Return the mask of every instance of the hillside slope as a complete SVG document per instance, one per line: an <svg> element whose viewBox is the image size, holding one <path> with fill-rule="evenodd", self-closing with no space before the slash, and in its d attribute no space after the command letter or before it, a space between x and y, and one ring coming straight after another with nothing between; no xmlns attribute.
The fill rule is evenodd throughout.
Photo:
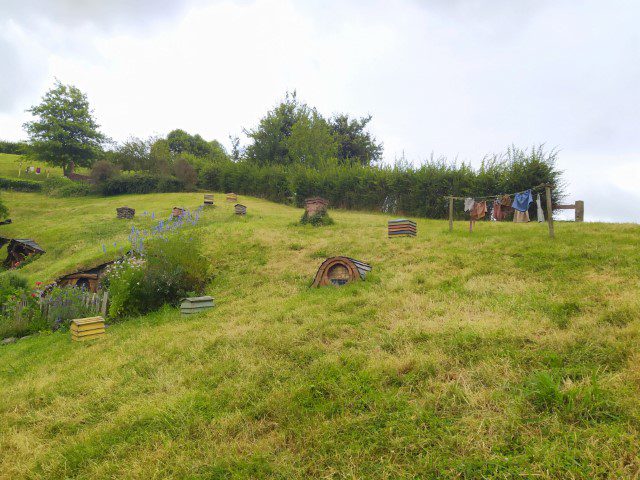
<svg viewBox="0 0 640 480"><path fill-rule="evenodd" d="M205 238L215 277L208 289L218 305L206 314L185 318L170 309L110 326L105 340L74 345L65 333L42 334L0 348L0 478L508 478L523 474L545 478L628 478L639 474L640 395L640 226L557 223L555 241L548 238L545 224L479 224L471 236L462 222L450 234L444 221L418 220L418 238L387 240L385 215L355 212L330 212L337 224L321 228L297 226L302 210L244 197L249 213L240 219L218 193L218 207L206 213L194 233ZM2 228L5 235L35 238L48 253L22 270L33 281L45 281L106 256L124 246L131 222L115 220L115 208L124 204L137 209L136 225L151 225L144 211L166 216L173 205L198 206L202 194L170 194L81 199L50 199L38 194L10 193L13 224ZM312 278L323 258L343 254L371 263L373 271L366 281L342 288L309 289Z"/></svg>

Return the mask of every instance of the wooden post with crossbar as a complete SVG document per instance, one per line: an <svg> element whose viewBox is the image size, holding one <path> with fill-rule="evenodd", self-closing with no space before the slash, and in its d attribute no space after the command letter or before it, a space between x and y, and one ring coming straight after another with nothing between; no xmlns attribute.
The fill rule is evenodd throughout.
<svg viewBox="0 0 640 480"><path fill-rule="evenodd" d="M549 235L551 238L555 238L553 219L553 212L551 194L551 190L552 184L545 184L546 200L547 211L547 215L549 230Z"/></svg>

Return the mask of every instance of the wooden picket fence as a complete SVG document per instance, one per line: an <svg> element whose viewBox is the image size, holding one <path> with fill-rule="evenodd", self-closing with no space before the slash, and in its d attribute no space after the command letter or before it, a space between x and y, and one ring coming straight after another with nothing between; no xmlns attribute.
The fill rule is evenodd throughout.
<svg viewBox="0 0 640 480"><path fill-rule="evenodd" d="M83 292L79 294L79 298L71 299L60 299L48 297L40 297L38 300L39 307L43 317L52 322L60 318L67 320L74 316L73 312L80 308L88 315L99 315L106 317L108 312L109 298L108 291L94 293L90 292ZM20 301L12 305L6 305L0 306L0 313L4 316L16 319L20 319L23 311L28 305L27 297L23 296Z"/></svg>

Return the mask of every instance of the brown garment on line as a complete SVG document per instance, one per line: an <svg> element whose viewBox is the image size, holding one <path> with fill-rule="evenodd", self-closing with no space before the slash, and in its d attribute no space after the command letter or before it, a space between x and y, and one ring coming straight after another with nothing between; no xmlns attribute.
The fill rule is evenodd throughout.
<svg viewBox="0 0 640 480"><path fill-rule="evenodd" d="M529 211L521 212L515 209L514 214L513 222L518 223L525 223L530 221L529 215Z"/></svg>
<svg viewBox="0 0 640 480"><path fill-rule="evenodd" d="M496 221L500 221L504 219L504 214L502 210L502 206L500 202L496 200L496 201L493 202L493 217Z"/></svg>
<svg viewBox="0 0 640 480"><path fill-rule="evenodd" d="M507 207L511 207L512 203L512 200L510 196L508 195L503 195L500 200L501 205Z"/></svg>
<svg viewBox="0 0 640 480"><path fill-rule="evenodd" d="M478 220L484 218L487 212L487 205L486 201L482 201L480 202L476 202L472 208L470 213L471 219L472 220Z"/></svg>

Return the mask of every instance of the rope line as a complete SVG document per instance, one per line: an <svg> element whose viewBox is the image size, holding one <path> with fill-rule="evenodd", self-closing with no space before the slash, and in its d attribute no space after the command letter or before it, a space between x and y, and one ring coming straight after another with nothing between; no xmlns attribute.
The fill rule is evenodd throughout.
<svg viewBox="0 0 640 480"><path fill-rule="evenodd" d="M544 189L548 184L541 184L531 188L517 192L511 193L507 193L484 196L468 196L462 197L452 196L448 195L443 198L449 199L460 200L464 200L467 198L472 198L475 200L484 200L495 199L496 197L505 195L514 196L514 195L526 192L527 190L531 190L533 192Z"/></svg>

